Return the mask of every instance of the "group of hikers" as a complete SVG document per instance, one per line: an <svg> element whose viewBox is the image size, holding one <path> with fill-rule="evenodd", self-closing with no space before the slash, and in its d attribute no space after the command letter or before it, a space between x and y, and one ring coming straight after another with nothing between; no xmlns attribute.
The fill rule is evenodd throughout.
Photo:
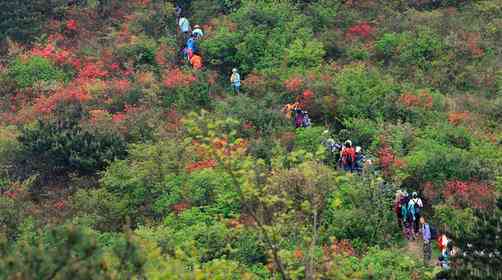
<svg viewBox="0 0 502 280"><path fill-rule="evenodd" d="M203 65L203 60L202 55L199 48L199 43L202 39L204 35L202 28L198 25L194 25L192 30L192 28L189 21L186 16L183 15L182 8L177 6L175 10L177 24L182 37L184 43L182 49L182 58L190 64L194 69L198 70L202 69ZM232 73L230 77L230 82L233 90L236 94L240 93L240 87L241 79L239 74L237 68L233 68Z"/></svg>
<svg viewBox="0 0 502 280"><path fill-rule="evenodd" d="M452 241L447 236L445 232L438 234L437 229L428 223L422 213L424 205L422 199L419 197L417 192L413 192L411 196L405 191L398 190L395 196L394 209L397 219L398 226L401 228L406 239L411 240L415 240L421 236L423 243L423 259L425 264L429 264L432 257L432 242L435 240L440 251L440 256L439 256L436 264L446 271L449 267L449 258L455 254Z"/></svg>
<svg viewBox="0 0 502 280"><path fill-rule="evenodd" d="M198 70L203 67L203 62L201 54L198 45L200 40L203 38L204 34L200 26L195 24L192 30L189 20L182 14L182 9L178 6L175 11L177 23L184 42L184 45L182 49L182 57L187 61L188 61L193 68Z"/></svg>
<svg viewBox="0 0 502 280"><path fill-rule="evenodd" d="M334 139L330 138L323 142L325 146L329 153L330 153L334 156L337 167L347 172L362 174L365 167L371 165L372 161L366 158L366 156L364 155L361 147L353 145L351 140L347 140L342 144L338 144ZM323 132L328 134L328 131Z"/></svg>

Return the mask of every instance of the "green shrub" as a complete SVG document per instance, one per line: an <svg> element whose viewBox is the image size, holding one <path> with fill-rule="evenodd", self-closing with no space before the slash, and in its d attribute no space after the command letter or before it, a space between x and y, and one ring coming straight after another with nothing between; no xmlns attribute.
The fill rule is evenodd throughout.
<svg viewBox="0 0 502 280"><path fill-rule="evenodd" d="M326 129L322 127L310 127L308 128L301 128L296 130L295 146L300 149L303 149L313 154L315 154L318 150L322 149L323 132Z"/></svg>
<svg viewBox="0 0 502 280"><path fill-rule="evenodd" d="M8 69L10 77L15 80L19 87L24 88L33 86L35 83L43 81L48 82L60 82L65 81L67 77L64 72L52 64L48 59L36 56L32 56L26 61L21 60L23 59L18 58L10 65Z"/></svg>
<svg viewBox="0 0 502 280"><path fill-rule="evenodd" d="M415 65L424 69L430 68L432 61L440 55L444 47L440 37L436 34L429 30L422 30L414 37L409 38L402 43L400 54L400 59L403 65Z"/></svg>
<svg viewBox="0 0 502 280"><path fill-rule="evenodd" d="M158 47L156 41L150 38L146 37L141 37L136 43L124 45L116 51L118 56L121 60L126 61L133 59L136 66L141 65L156 65L155 59L155 55Z"/></svg>
<svg viewBox="0 0 502 280"><path fill-rule="evenodd" d="M375 45L377 52L377 53L381 54L384 58L390 58L397 54L399 45L400 45L404 34L390 33L385 33L380 39L376 41L376 45Z"/></svg>
<svg viewBox="0 0 502 280"><path fill-rule="evenodd" d="M341 72L336 75L335 82L336 93L339 98L337 101L337 112L339 115L338 119L347 118L366 118L375 120L379 118L383 118L384 113L383 110L385 103L385 96L391 94L397 90L396 86L392 80L388 77L383 76L375 70L367 69L361 65L353 65L344 68Z"/></svg>

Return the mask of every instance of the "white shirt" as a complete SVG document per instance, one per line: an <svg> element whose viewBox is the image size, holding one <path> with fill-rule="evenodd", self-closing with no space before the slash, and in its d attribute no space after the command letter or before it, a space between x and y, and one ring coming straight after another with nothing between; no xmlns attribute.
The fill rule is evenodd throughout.
<svg viewBox="0 0 502 280"><path fill-rule="evenodd" d="M198 37L203 37L203 31L199 28L197 28L193 30L192 33L192 34L197 36Z"/></svg>
<svg viewBox="0 0 502 280"><path fill-rule="evenodd" d="M190 28L190 24L188 20L184 17L181 17L179 21L179 25L181 32L189 32Z"/></svg>
<svg viewBox="0 0 502 280"><path fill-rule="evenodd" d="M423 208L423 203L421 199L419 198L412 198L409 203L409 204L414 205L414 204L418 205L419 208Z"/></svg>

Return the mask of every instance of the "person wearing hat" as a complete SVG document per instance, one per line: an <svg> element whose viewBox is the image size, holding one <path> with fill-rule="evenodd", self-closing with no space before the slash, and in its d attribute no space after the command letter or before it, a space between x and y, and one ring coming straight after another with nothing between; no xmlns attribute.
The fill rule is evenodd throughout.
<svg viewBox="0 0 502 280"><path fill-rule="evenodd" d="M185 39L187 39L189 38L191 33L190 31L191 29L189 21L186 17L182 16L179 20L178 23L180 30L184 36Z"/></svg>
<svg viewBox="0 0 502 280"><path fill-rule="evenodd" d="M200 26L199 25L195 25L193 30L192 31L192 35L195 39L200 40L203 36L204 35L202 30Z"/></svg>
<svg viewBox="0 0 502 280"><path fill-rule="evenodd" d="M239 94L240 92L240 84L241 80L240 79L240 75L238 72L237 68L233 68L232 73L230 79L231 84L233 89L236 94Z"/></svg>
<svg viewBox="0 0 502 280"><path fill-rule="evenodd" d="M413 214L414 218L414 231L416 235L418 235L420 227L420 223L421 211L423 207L423 203L420 197L418 197L418 194L415 190L412 194L411 198L408 203L408 207Z"/></svg>
<svg viewBox="0 0 502 280"><path fill-rule="evenodd" d="M359 146L357 146L355 150L356 155L355 158L355 169L359 174L362 173L365 161L367 160L362 152L362 148Z"/></svg>

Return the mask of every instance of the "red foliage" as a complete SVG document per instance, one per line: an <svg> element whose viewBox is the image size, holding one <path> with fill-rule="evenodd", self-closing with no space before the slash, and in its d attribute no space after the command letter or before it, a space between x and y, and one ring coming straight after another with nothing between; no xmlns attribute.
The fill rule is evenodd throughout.
<svg viewBox="0 0 502 280"><path fill-rule="evenodd" d="M81 80L83 78L85 79L89 79L104 78L108 76L109 72L108 71L104 69L104 65L100 62L87 62L82 68L79 73L78 76Z"/></svg>
<svg viewBox="0 0 502 280"><path fill-rule="evenodd" d="M433 99L429 92L425 91L422 91L418 94L407 92L403 94L399 97L399 102L405 106L408 107L416 107L428 109L432 108L433 104Z"/></svg>
<svg viewBox="0 0 502 280"><path fill-rule="evenodd" d="M242 82L243 85L247 88L251 90L260 92L264 91L266 86L266 82L263 76L259 75L260 74L250 73Z"/></svg>
<svg viewBox="0 0 502 280"><path fill-rule="evenodd" d="M172 88L183 87L189 86L196 81L196 76L190 73L184 73L178 68L176 68L171 70L166 73L164 81L164 85L168 88Z"/></svg>
<svg viewBox="0 0 502 280"><path fill-rule="evenodd" d="M52 95L47 97L44 96L37 98L36 102L34 107L36 112L41 113L50 113L56 106L58 104L62 102L76 102L83 103L91 99L91 97L84 87L84 84L78 80L77 80L68 86L58 90Z"/></svg>
<svg viewBox="0 0 502 280"><path fill-rule="evenodd" d="M294 256L298 259L303 259L304 255L302 250L300 248L296 248L294 252Z"/></svg>
<svg viewBox="0 0 502 280"><path fill-rule="evenodd" d="M450 114L449 112L448 119L449 123L453 124L454 125L458 125L463 122L469 119L470 115L470 113L468 112L451 112Z"/></svg>
<svg viewBox="0 0 502 280"><path fill-rule="evenodd" d="M355 256L356 254L354 249L350 241L351 240L347 240L343 239L345 240L334 240L332 244L329 249L329 254L330 252L333 256L334 255Z"/></svg>
<svg viewBox="0 0 502 280"><path fill-rule="evenodd" d="M492 205L494 201L493 188L489 185L480 182L468 181L462 181L456 180L447 182L445 186L443 191L443 195L445 199L451 201L457 207L468 207L480 209L484 209Z"/></svg>
<svg viewBox="0 0 502 280"><path fill-rule="evenodd" d="M479 45L480 40L481 42L481 34L478 32L468 32L470 33L465 33L464 37L465 37L467 47L469 51L473 57L478 58L484 56L484 50Z"/></svg>
<svg viewBox="0 0 502 280"><path fill-rule="evenodd" d="M210 159L209 160L205 160L189 164L186 167L187 172L191 173L192 172L196 170L198 170L210 168L214 168L217 164L216 160Z"/></svg>
<svg viewBox="0 0 502 280"><path fill-rule="evenodd" d="M404 162L396 157L393 151L389 145L385 144L383 144L378 151L379 163L379 164L383 171L384 175L388 177L392 175L395 168L400 168L404 166Z"/></svg>
<svg viewBox="0 0 502 280"><path fill-rule="evenodd" d="M290 92L295 92L299 91L304 84L304 80L300 77L294 77L285 81L284 84L285 88Z"/></svg>
<svg viewBox="0 0 502 280"><path fill-rule="evenodd" d="M182 213L185 210L191 207L191 205L187 202L180 202L171 206L171 209L178 215Z"/></svg>
<svg viewBox="0 0 502 280"><path fill-rule="evenodd" d="M66 27L68 30L75 31L77 30L77 24L76 20L72 19L70 20L66 23Z"/></svg>
<svg viewBox="0 0 502 280"><path fill-rule="evenodd" d="M119 112L112 115L112 121L115 123L120 123L126 120L127 119L127 115L126 114L122 112Z"/></svg>
<svg viewBox="0 0 502 280"><path fill-rule="evenodd" d="M349 39L353 40L357 38L361 38L366 39L371 37L375 33L376 29L367 22L365 21L362 22L354 25L349 28L346 33L346 37Z"/></svg>
<svg viewBox="0 0 502 280"><path fill-rule="evenodd" d="M53 204L53 207L58 210L60 210L64 209L66 205L64 201L62 200L60 200Z"/></svg>
<svg viewBox="0 0 502 280"><path fill-rule="evenodd" d="M182 126L182 116L177 112L175 108L173 108L168 112L166 114L166 123L165 127L168 132L175 132L179 130Z"/></svg>
<svg viewBox="0 0 502 280"><path fill-rule="evenodd" d="M16 199L17 195L17 192L12 190L4 192L4 195L10 198L10 199L14 199L12 200Z"/></svg>

